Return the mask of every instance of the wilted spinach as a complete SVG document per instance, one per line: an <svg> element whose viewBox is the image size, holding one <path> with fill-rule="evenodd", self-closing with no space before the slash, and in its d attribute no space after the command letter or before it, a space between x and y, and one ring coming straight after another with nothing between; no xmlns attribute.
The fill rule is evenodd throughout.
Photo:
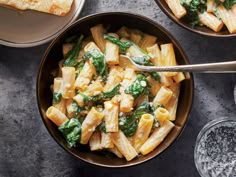
<svg viewBox="0 0 236 177"><path fill-rule="evenodd" d="M85 64L85 61L83 60L79 61L75 66L76 77L76 79L83 68Z"/></svg>
<svg viewBox="0 0 236 177"><path fill-rule="evenodd" d="M147 66L153 66L153 64L150 60L149 57L145 56L141 56L143 57L133 57L132 60L137 64Z"/></svg>
<svg viewBox="0 0 236 177"><path fill-rule="evenodd" d="M53 95L53 103L57 104L58 103L60 102L62 97L62 93L60 92L54 92Z"/></svg>
<svg viewBox="0 0 236 177"><path fill-rule="evenodd" d="M72 48L68 53L65 58L65 60L63 64L63 66L74 66L76 63L76 61L78 57L81 47L82 41L84 37L82 34L73 46Z"/></svg>
<svg viewBox="0 0 236 177"><path fill-rule="evenodd" d="M198 25L202 25L199 23L198 12L203 13L205 10L206 12L206 0L190 0L192 1L186 0L180 0L181 4L186 8L187 12L186 18L192 26Z"/></svg>
<svg viewBox="0 0 236 177"><path fill-rule="evenodd" d="M113 43L119 46L120 50L121 53L125 53L125 52L129 47L133 45L133 43L129 41L122 41L113 36L106 34L103 35L104 39L108 40Z"/></svg>
<svg viewBox="0 0 236 177"><path fill-rule="evenodd" d="M104 100L110 99L110 98L114 97L114 96L119 94L120 84L118 84L109 91L103 93L99 95L93 96L88 96L81 92L78 93L83 97L85 103L88 102L94 102Z"/></svg>
<svg viewBox="0 0 236 177"><path fill-rule="evenodd" d="M142 50L142 51L144 55L141 57L133 57L132 60L137 64L147 66L153 66L153 64L150 60L150 56L148 55ZM149 72L150 76L155 80L159 81L160 83L160 74L157 72ZM141 50L140 48L139 50Z"/></svg>
<svg viewBox="0 0 236 177"><path fill-rule="evenodd" d="M106 133L107 133L106 130L105 121L104 120L98 125L98 129L103 132Z"/></svg>
<svg viewBox="0 0 236 177"><path fill-rule="evenodd" d="M134 135L138 125L140 119L142 115L147 113L152 114L154 110L154 109L149 102L144 102L135 110L131 116L120 116L119 119L119 128L123 131L126 136L130 137Z"/></svg>
<svg viewBox="0 0 236 177"><path fill-rule="evenodd" d="M225 0L223 1L219 0L215 0L216 4L218 5L223 4L224 7L228 10L232 8L232 6L236 4L236 0Z"/></svg>
<svg viewBox="0 0 236 177"><path fill-rule="evenodd" d="M109 91L105 92L101 94L102 99L108 99L114 97L114 96L119 94L120 86L120 84L119 84L114 87Z"/></svg>
<svg viewBox="0 0 236 177"><path fill-rule="evenodd" d="M76 116L77 117L80 112L86 109L84 107L80 107L75 101L73 101L72 106L74 114L74 116Z"/></svg>
<svg viewBox="0 0 236 177"><path fill-rule="evenodd" d="M61 131L66 140L69 147L75 147L78 142L80 141L81 135L81 124L77 118L72 118L70 119L66 122L60 126L58 127L59 131Z"/></svg>
<svg viewBox="0 0 236 177"><path fill-rule="evenodd" d="M148 94L148 87L150 87L148 82L145 76L141 74L138 74L136 79L125 91L126 94L130 94L135 98L137 98L139 95L144 94Z"/></svg>
<svg viewBox="0 0 236 177"><path fill-rule="evenodd" d="M107 72L105 72L107 67L104 57L103 53L102 53L98 50L96 49L94 49L86 53L83 57L85 59L90 59L92 62L96 70L98 76L102 76Z"/></svg>

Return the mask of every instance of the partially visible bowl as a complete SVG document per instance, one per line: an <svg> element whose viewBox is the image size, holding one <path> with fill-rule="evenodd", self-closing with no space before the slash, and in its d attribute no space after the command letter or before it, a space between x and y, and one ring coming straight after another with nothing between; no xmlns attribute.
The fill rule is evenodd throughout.
<svg viewBox="0 0 236 177"><path fill-rule="evenodd" d="M215 32L207 27L205 26L194 26L194 27L190 24L184 19L183 18L179 19L175 17L171 10L168 6L165 0L155 0L155 1L162 11L173 21L177 24L186 29L192 32L207 36L214 37L222 37L220 38L228 37L232 37L236 36L236 34L230 34L225 26L224 26L220 32Z"/></svg>
<svg viewBox="0 0 236 177"><path fill-rule="evenodd" d="M106 24L110 24L112 31L119 28L124 25L128 27L135 28L147 33L157 36L160 43L167 43L172 42L175 50L177 61L180 64L188 64L189 62L183 50L180 45L171 34L155 22L147 18L140 15L122 12L107 12L105 13L100 13L85 17L79 20L70 26L55 39L53 41L46 51L39 67L37 81L37 96L38 106L44 123L53 138L68 152L74 156L89 163L101 166L110 167L124 167L139 164L153 158L158 155L170 146L184 128L191 108L193 96L193 78L191 74L187 74L188 78L182 83L180 93L179 103L177 111L177 116L174 122L176 126L172 130L161 144L153 151L145 156L141 156L129 162L128 161L104 154L92 152L82 148L68 148L65 140L54 124L46 117L45 113L47 109L51 104L52 100L52 94L49 86L53 83L53 78L50 73L56 68L58 67L58 61L62 59L63 56L62 51L62 44L67 37L82 33L88 35L90 27L100 23Z"/></svg>
<svg viewBox="0 0 236 177"><path fill-rule="evenodd" d="M21 48L37 46L45 43L50 41L54 38L76 20L80 13L84 4L85 0L74 0L71 8L67 15L63 17L44 13L31 10L22 11L13 9L13 8L0 7L0 44L12 47L17 47Z"/></svg>

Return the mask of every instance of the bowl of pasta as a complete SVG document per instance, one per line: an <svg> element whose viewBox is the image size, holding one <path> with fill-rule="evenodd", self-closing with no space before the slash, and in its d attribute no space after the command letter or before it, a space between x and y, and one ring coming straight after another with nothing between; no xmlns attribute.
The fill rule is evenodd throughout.
<svg viewBox="0 0 236 177"><path fill-rule="evenodd" d="M173 65L190 63L179 44L172 35L154 21L140 15L122 12L107 12L92 15L82 18L70 26L53 41L46 51L39 67L37 82L37 98L39 110L45 125L52 137L68 152L78 158L89 163L106 167L125 167L139 164L155 157L170 146L181 132L185 125L191 108L193 93L193 76L188 73L164 72L165 73L136 71L133 66L123 55L129 56L137 63L143 65Z"/></svg>
<svg viewBox="0 0 236 177"><path fill-rule="evenodd" d="M176 1L168 0L155 0L155 1L163 12L172 20L179 25L190 31L200 34L213 37L231 37L235 36L236 30L236 7L235 2L226 0L227 1L213 0L174 0Z"/></svg>

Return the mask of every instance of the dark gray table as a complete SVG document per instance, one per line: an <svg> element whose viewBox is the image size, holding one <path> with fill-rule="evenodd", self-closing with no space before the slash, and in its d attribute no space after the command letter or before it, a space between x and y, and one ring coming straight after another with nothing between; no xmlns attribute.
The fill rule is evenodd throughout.
<svg viewBox="0 0 236 177"><path fill-rule="evenodd" d="M48 44L31 48L21 49L6 47L0 45L0 177L69 177L73 176L90 177L94 176L99 177L105 176L114 177L122 176L137 177L197 177L199 176L194 164L193 153L197 134L204 125L211 120L226 116L235 117L236 113L233 95L233 90L236 83L236 79L235 74L195 74L195 91L193 107L186 127L181 135L175 143L167 150L158 157L143 164L129 168L119 169L109 169L93 166L76 159L63 150L52 138L47 131L40 117L37 106L35 94L37 69L43 54ZM217 39L209 38L188 32L175 24L162 13L153 0L86 0L84 8L80 17L97 12L110 11L126 11L138 13L148 16L165 27L177 38L189 57L191 63L196 63L219 62L229 60L236 58L236 51L235 49L236 39Z"/></svg>

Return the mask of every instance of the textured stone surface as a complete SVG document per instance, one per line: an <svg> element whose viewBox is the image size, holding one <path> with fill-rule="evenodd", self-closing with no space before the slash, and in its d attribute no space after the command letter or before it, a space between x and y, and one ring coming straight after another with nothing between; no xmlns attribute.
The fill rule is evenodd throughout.
<svg viewBox="0 0 236 177"><path fill-rule="evenodd" d="M124 176L131 177L197 177L199 176L194 164L193 154L195 141L198 133L203 126L211 120L219 118L223 116L230 116L235 117L236 114L233 96L233 91L236 80L235 74L195 74L195 93L193 106L188 123L182 134L174 144L166 151L156 158L143 164L129 168L119 169L109 169L93 166L76 159L59 147L49 134L44 126L39 114L36 103L35 89L37 69L41 58L48 44L36 47L24 49L19 49L0 46L0 154L0 177L64 177L85 176L90 177L94 176L99 177L105 176L116 177ZM236 52L235 47L236 39L220 39L208 38L194 34L183 29L175 24L162 13L153 0L87 0L80 17L94 13L108 11L126 11L138 13L146 16L156 21L168 29L179 41L192 63L220 62L228 59L232 59L236 57Z"/></svg>

